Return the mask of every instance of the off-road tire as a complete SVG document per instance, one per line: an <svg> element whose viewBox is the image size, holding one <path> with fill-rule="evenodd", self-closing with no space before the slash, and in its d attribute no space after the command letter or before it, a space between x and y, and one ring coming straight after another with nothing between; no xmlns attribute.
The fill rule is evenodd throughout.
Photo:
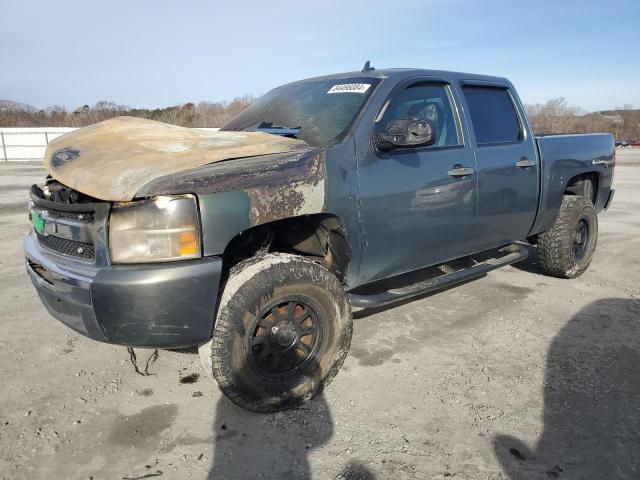
<svg viewBox="0 0 640 480"><path fill-rule="evenodd" d="M198 348L205 370L214 377L223 393L232 401L241 407L251 411L267 413L294 408L310 400L328 385L341 367L349 350L352 333L352 321L350 305L343 287L335 276L326 268L304 257L280 253L273 253L247 259L232 268L221 297L211 341ZM307 302L323 332L322 340L317 340L313 350L317 355L306 359L300 366L289 372L262 372L257 363L254 347L249 344L258 335L254 326L263 312L286 307L279 307L281 299L292 298ZM267 315L268 325L273 325L279 316ZM304 308L296 303L290 310ZM264 330L269 334L271 327Z"/></svg>
<svg viewBox="0 0 640 480"><path fill-rule="evenodd" d="M593 204L584 197L575 195L565 195L555 222L550 229L538 236L538 258L543 271L548 275L563 278L576 278L586 271L593 257L597 241L598 227L597 215ZM579 243L576 239L583 237L578 231L586 225L587 229L587 236L583 251L581 256L577 256L575 250Z"/></svg>

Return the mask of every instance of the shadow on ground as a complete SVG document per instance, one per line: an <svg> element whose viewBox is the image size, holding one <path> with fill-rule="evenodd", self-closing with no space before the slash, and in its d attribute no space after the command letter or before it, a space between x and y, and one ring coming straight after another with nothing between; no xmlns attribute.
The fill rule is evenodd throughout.
<svg viewBox="0 0 640 480"><path fill-rule="evenodd" d="M316 463L312 469L311 461L314 451L328 444L334 435L334 423L332 415L323 393L319 393L315 398L297 408L269 414L251 412L240 407L223 396L218 401L213 427L214 448L212 468L208 476L212 480L257 479L299 480L312 479L312 470L316 473L313 478L349 480L374 480L373 473L353 459L343 466L341 473L336 474L337 464ZM264 394L277 397L291 404L297 404L301 394L305 394L307 386L314 385L313 390L319 388L323 371L314 358L307 366L302 367L291 376L265 382L263 386Z"/></svg>
<svg viewBox="0 0 640 480"><path fill-rule="evenodd" d="M636 479L640 478L640 353L640 300L634 300L613 298L594 302L582 310L566 324L554 340L548 353L544 393L544 429L533 451L519 439L506 435L494 438L495 452L509 479L516 480L543 478L598 479Z"/></svg>
<svg viewBox="0 0 640 480"><path fill-rule="evenodd" d="M248 412L222 397L216 408L216 417L213 425L215 442L213 466L208 477L212 480L255 479L265 479L299 480L312 478L310 457L315 449L322 447L330 440L334 432L334 427L331 412L322 394L307 405L297 409L274 414L263 414ZM363 465L354 460L347 463L337 477L321 474L313 478L337 478L341 480L374 480L374 475ZM322 470L335 471L335 463L328 465L316 465L314 471Z"/></svg>

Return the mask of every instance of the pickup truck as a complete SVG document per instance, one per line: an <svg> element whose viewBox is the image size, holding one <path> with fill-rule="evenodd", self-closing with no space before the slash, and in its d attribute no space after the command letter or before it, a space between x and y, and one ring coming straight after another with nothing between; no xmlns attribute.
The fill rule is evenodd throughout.
<svg viewBox="0 0 640 480"><path fill-rule="evenodd" d="M345 360L352 337L351 307L377 307L465 281L499 267L521 261L537 246L540 267L545 274L572 279L586 271L594 254L598 230L597 215L611 204L615 158L614 139L608 134L534 136L514 86L505 78L431 70L366 68L362 71L309 79L281 86L262 96L216 133L128 117L117 117L70 133L50 143L43 158L48 177L30 190L30 216L33 227L24 242L27 271L46 309L63 323L91 339L132 347L165 348L198 347L205 367L229 399L247 409L265 413L293 407L309 400L330 382Z"/></svg>

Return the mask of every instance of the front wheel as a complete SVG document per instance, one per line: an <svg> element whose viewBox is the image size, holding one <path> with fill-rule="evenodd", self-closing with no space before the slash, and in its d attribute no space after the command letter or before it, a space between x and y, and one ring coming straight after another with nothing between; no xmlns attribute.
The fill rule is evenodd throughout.
<svg viewBox="0 0 640 480"><path fill-rule="evenodd" d="M557 219L551 228L539 236L538 247L538 255L542 269L548 275L564 278L575 278L586 271L593 257L597 241L598 227L597 215L593 204L582 196L566 195L563 199Z"/></svg>
<svg viewBox="0 0 640 480"><path fill-rule="evenodd" d="M272 412L295 407L313 398L333 379L346 357L351 342L352 326L350 306L343 288L335 276L324 267L306 258L288 254L274 253L248 259L232 268L220 302L212 340L199 348L203 364L216 380L224 394L236 404L251 411Z"/></svg>

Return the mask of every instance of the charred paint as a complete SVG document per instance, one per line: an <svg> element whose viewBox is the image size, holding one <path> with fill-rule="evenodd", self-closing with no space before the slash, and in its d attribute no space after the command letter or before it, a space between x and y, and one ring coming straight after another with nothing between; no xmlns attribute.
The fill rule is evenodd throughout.
<svg viewBox="0 0 640 480"><path fill-rule="evenodd" d="M260 132L202 131L133 117L115 117L57 138L49 144L45 153L44 167L52 177L65 185L94 198L111 201L132 201L140 188L160 177L175 175L196 167L236 158L243 158L289 152L307 146L301 141Z"/></svg>
<svg viewBox="0 0 640 480"><path fill-rule="evenodd" d="M246 190L251 200L250 220L252 225L257 225L281 219L307 214L319 213L323 211L325 200L323 165L325 156L319 153L313 156L307 167L307 174L298 180L290 181L283 179L282 183L262 187L258 181L256 186Z"/></svg>
<svg viewBox="0 0 640 480"><path fill-rule="evenodd" d="M158 182L144 190L146 194L160 194L166 191L196 193L199 199L203 234L204 255L213 255L222 253L229 242L234 236L251 227L283 219L309 214L323 213L325 205L325 157L323 152L304 152L296 155L283 155L249 161L240 160L196 170L180 177L167 178L167 183L162 185ZM219 191L222 187L229 191Z"/></svg>

